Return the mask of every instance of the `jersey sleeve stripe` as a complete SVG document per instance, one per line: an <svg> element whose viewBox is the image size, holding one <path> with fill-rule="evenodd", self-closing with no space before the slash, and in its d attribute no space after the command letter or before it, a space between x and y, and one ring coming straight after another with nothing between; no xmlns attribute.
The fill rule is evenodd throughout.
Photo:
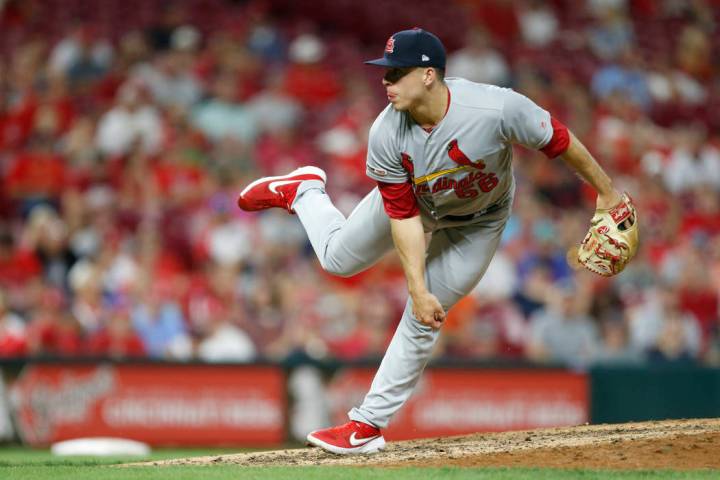
<svg viewBox="0 0 720 480"><path fill-rule="evenodd" d="M551 124L553 128L553 135L549 142L544 147L540 149L548 158L555 158L564 153L568 148L570 143L569 132L566 126L551 116Z"/></svg>
<svg viewBox="0 0 720 480"><path fill-rule="evenodd" d="M393 219L404 219L413 217L419 215L419 206L411 185L409 182L402 184L397 184L381 182L377 182L383 201L384 208L388 216Z"/></svg>

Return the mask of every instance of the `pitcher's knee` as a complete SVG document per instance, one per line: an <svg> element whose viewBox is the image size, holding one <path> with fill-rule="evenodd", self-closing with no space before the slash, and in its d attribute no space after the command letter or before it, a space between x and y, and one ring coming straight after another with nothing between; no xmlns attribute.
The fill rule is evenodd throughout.
<svg viewBox="0 0 720 480"><path fill-rule="evenodd" d="M350 277L360 272L362 268L355 265L350 265L340 262L333 258L326 258L320 260L320 264L325 271L333 275L346 278L346 277Z"/></svg>

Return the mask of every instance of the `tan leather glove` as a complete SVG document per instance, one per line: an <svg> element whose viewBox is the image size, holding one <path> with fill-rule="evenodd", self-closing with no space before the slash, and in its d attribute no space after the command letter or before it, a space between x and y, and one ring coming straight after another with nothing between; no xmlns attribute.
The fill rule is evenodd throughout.
<svg viewBox="0 0 720 480"><path fill-rule="evenodd" d="M574 259L571 251L569 258L571 265L576 262L591 271L603 276L612 276L621 272L635 255L638 247L639 239L637 213L631 199L628 194L624 192L621 203L610 209L597 209L591 221L591 227L578 249Z"/></svg>

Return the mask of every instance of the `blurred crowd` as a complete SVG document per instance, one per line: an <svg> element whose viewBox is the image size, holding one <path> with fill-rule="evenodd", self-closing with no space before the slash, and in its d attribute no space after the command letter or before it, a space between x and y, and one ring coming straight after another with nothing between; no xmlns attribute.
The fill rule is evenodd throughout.
<svg viewBox="0 0 720 480"><path fill-rule="evenodd" d="M619 276L608 280L569 268L565 253L582 239L594 207L594 194L559 161L517 148L515 167L519 193L501 247L481 284L450 312L436 355L462 359L524 359L564 363L576 367L615 362L720 362L720 89L718 59L720 6L716 0L500 0L436 2L417 0L410 15L393 3L206 0L169 3L104 0L98 2L0 0L0 357L101 357L238 362L299 357L350 360L381 357L399 319L407 295L402 269L394 253L366 272L349 279L322 272L297 218L279 210L247 215L235 206L236 194L251 180L311 163L328 171L328 192L346 214L374 185L364 176L367 130L384 105L379 71L361 63L378 55L391 32L418 25L440 34L449 49L447 75L511 87L529 96L572 129L637 205L641 221L641 247L636 260ZM379 7L384 17L373 22Z"/></svg>

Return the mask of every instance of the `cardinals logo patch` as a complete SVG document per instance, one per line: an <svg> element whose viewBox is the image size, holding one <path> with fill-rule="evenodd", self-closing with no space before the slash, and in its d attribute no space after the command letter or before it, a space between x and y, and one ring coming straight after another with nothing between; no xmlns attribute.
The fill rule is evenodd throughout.
<svg viewBox="0 0 720 480"><path fill-rule="evenodd" d="M458 145L458 141L455 139L448 144L447 149L449 157L456 163L463 166L467 166L481 170L485 168L485 163L481 160L477 160L476 162L472 162L466 154L460 149Z"/></svg>
<svg viewBox="0 0 720 480"><path fill-rule="evenodd" d="M386 53L393 53L394 51L394 45L395 39L392 37L390 37L387 41L386 43L385 50Z"/></svg>

